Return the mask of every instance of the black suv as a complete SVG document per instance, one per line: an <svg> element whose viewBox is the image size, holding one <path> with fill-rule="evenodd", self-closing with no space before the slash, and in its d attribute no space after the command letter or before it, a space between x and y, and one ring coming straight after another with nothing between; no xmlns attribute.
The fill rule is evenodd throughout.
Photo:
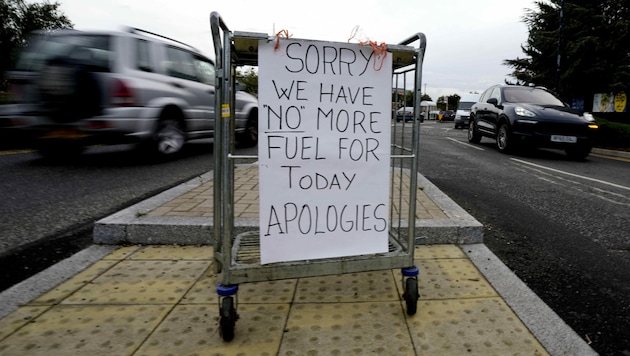
<svg viewBox="0 0 630 356"><path fill-rule="evenodd" d="M63 156L80 153L87 144L136 143L161 156L170 156L179 152L187 139L212 138L214 133L215 101L215 68L213 62L194 48L180 42L146 31L131 28L126 31L90 31L62 30L37 34L20 54L13 71L9 72L9 79L15 104L2 109L0 121L9 123L10 128L30 139L45 156ZM234 126L235 138L241 146L255 146L258 138L258 107L257 98L244 92L236 92Z"/></svg>
<svg viewBox="0 0 630 356"><path fill-rule="evenodd" d="M492 138L496 140L496 146L500 152L507 152L519 146L526 145L540 147L564 149L567 155L575 159L583 159L589 155L598 126L591 114L580 112L571 108L557 96L544 88L509 85L497 85L486 90L481 96L479 101L472 106L470 116L470 123L468 131L468 140L472 143L479 143L483 136Z"/></svg>

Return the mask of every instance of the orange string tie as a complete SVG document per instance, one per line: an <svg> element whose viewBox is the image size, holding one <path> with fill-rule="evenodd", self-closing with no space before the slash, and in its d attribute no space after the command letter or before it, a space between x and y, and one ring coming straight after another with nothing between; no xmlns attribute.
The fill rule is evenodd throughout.
<svg viewBox="0 0 630 356"><path fill-rule="evenodd" d="M276 34L276 44L274 48L274 51L278 51L280 48L280 38L283 37L288 39L291 35L289 34L288 30L285 29L280 31Z"/></svg>
<svg viewBox="0 0 630 356"><path fill-rule="evenodd" d="M383 65L385 59L387 55L387 45L382 41L379 45L377 42L369 40L369 41L360 42L359 44L363 46L364 45L369 45L373 48L375 55L374 62L373 66L376 71L380 71ZM377 62L380 58L380 63L377 68Z"/></svg>

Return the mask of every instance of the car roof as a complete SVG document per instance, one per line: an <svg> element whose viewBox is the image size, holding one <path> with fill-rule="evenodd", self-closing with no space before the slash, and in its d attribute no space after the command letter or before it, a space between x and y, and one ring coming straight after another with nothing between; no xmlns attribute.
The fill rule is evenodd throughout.
<svg viewBox="0 0 630 356"><path fill-rule="evenodd" d="M33 32L35 35L44 36L58 36L81 35L98 35L121 36L132 37L146 39L155 42L159 42L166 45L174 45L181 48L186 49L202 56L207 57L206 55L196 48L188 44L156 33L137 28L129 27L123 27L123 30L80 30L64 28L51 31L38 30Z"/></svg>

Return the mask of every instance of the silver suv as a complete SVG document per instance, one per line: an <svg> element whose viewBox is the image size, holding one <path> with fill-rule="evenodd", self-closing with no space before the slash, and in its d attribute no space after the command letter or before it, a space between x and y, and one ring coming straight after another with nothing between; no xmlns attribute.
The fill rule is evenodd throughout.
<svg viewBox="0 0 630 356"><path fill-rule="evenodd" d="M140 29L130 29L126 32L89 32L66 30L37 34L20 55L13 72L8 73L15 106L2 119L27 136L45 156L63 156L81 152L86 145L97 144L136 143L161 156L171 156L179 152L188 139L213 138L214 122L215 68L213 62L188 45ZM236 97L234 130L237 144L244 146L253 146L257 144L258 109L257 98L244 92L237 92Z"/></svg>

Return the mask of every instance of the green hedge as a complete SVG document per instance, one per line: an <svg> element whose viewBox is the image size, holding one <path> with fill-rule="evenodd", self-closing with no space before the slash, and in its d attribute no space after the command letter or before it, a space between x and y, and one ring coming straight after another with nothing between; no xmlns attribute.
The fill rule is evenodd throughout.
<svg viewBox="0 0 630 356"><path fill-rule="evenodd" d="M630 124L626 123L611 121L598 117L595 118L599 126L598 134L596 139L595 146L603 148L620 149L630 151Z"/></svg>

